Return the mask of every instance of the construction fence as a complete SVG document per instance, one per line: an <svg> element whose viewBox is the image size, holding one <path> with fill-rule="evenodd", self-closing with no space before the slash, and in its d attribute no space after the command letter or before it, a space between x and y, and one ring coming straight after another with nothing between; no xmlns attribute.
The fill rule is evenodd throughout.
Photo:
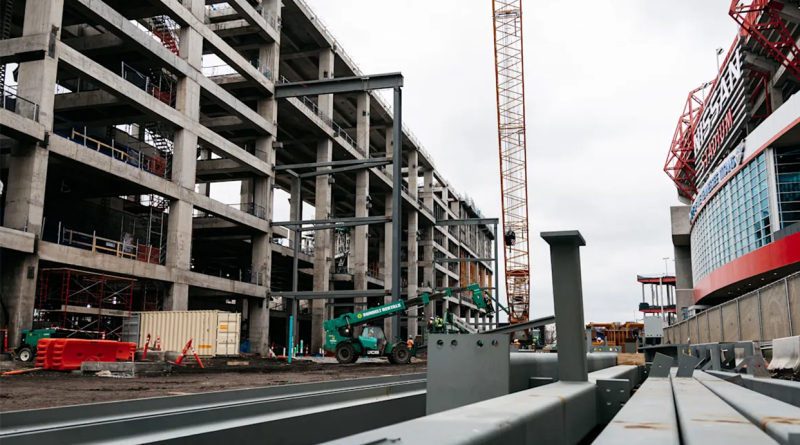
<svg viewBox="0 0 800 445"><path fill-rule="evenodd" d="M753 291L735 299L709 309L695 316L664 329L664 341L673 344L698 344L714 342L757 341L769 341L779 338L800 335L800 273L796 273L783 279Z"/></svg>

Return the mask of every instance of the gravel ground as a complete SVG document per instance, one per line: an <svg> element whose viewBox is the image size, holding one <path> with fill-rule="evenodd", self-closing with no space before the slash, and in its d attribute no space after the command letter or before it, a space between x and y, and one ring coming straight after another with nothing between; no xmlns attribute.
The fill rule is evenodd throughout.
<svg viewBox="0 0 800 445"><path fill-rule="evenodd" d="M130 378L102 378L92 374L78 375L67 372L40 371L18 375L0 377L0 412L115 401L268 386L425 372L427 362L415 360L410 365L393 365L382 359L360 359L356 364L340 365L332 358L296 358L291 365L272 359L232 358L203 360L206 370L194 367L176 368L167 375ZM33 365L17 362L0 362L0 371L28 368ZM228 361L247 362L247 365L228 366Z"/></svg>

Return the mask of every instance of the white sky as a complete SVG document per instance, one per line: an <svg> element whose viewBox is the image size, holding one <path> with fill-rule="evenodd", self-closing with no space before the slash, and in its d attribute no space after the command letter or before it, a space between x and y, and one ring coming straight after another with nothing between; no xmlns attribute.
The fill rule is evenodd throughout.
<svg viewBox="0 0 800 445"><path fill-rule="evenodd" d="M674 273L673 252L670 236L669 206L678 204L675 189L663 170L668 147L688 92L716 74L715 48L729 48L736 34L736 24L727 14L730 0L675 0L668 2L633 0L550 2L523 0L526 83L532 290L531 318L553 314L549 253L540 231L579 229L588 243L582 250L584 307L586 322L632 321L642 292L635 275L664 272L664 257L669 257L669 272ZM501 216L491 6L491 0L308 0L309 4L365 73L402 72L405 78L404 119L434 157L437 167L456 189L473 197L487 217ZM284 217L277 207L275 218Z"/></svg>

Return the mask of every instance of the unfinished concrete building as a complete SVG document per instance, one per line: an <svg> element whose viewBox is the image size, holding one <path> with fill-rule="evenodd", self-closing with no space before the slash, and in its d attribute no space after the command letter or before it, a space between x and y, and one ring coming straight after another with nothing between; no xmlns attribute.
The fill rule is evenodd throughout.
<svg viewBox="0 0 800 445"><path fill-rule="evenodd" d="M120 333L120 320L136 311L216 309L243 313L242 338L249 338L253 352L262 352L271 343L286 344L287 312L279 291L292 290L293 243L300 242L298 291L390 289L391 222L306 233L297 241L293 231L273 223L276 191L288 192L292 216L307 203L315 209L301 216L305 220L391 215L392 172L382 166L305 178L298 187L275 166L392 156L392 111L379 94L367 93L275 99L276 84L363 75L303 0L235 0L219 4L202 0L2 0L0 52L3 72L3 106L0 110L0 179L3 183L0 236L2 305L0 327L8 327L11 347L18 343L21 330L46 325ZM491 225L443 226L444 220L482 217L470 199L458 194L440 174L416 137L403 127L402 253L403 298L443 287L494 286L494 236ZM299 334L316 351L323 343L322 320L343 312L385 303L387 296L300 301ZM433 307L440 315L445 308L484 328L494 320L461 292ZM403 336L419 333L430 312L401 319ZM214 189L225 183L236 184L240 197L223 202Z"/></svg>

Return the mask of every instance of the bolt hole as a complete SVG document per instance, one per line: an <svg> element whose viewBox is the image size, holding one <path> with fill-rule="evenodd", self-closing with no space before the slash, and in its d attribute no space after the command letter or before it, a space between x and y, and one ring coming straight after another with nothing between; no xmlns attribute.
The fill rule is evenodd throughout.
<svg viewBox="0 0 800 445"><path fill-rule="evenodd" d="M624 393L624 390L622 389L621 388L620 393Z"/></svg>
<svg viewBox="0 0 800 445"><path fill-rule="evenodd" d="M437 341L437 345L440 346L442 346L444 344L443 339L442 341L441 339Z"/></svg>
<svg viewBox="0 0 800 445"><path fill-rule="evenodd" d="M609 388L608 387L607 392L611 392L611 389Z"/></svg>
<svg viewBox="0 0 800 445"><path fill-rule="evenodd" d="M493 346L496 347L498 346L498 342L497 340L493 340L492 343Z"/></svg>
<svg viewBox="0 0 800 445"><path fill-rule="evenodd" d="M611 402L607 402L607 406L611 406Z"/></svg>
<svg viewBox="0 0 800 445"><path fill-rule="evenodd" d="M477 342L477 346L482 347L484 345L482 341L483 340L478 340Z"/></svg>
<svg viewBox="0 0 800 445"><path fill-rule="evenodd" d="M451 342L451 346L457 346L457 344L458 344L456 340L452 340Z"/></svg>

